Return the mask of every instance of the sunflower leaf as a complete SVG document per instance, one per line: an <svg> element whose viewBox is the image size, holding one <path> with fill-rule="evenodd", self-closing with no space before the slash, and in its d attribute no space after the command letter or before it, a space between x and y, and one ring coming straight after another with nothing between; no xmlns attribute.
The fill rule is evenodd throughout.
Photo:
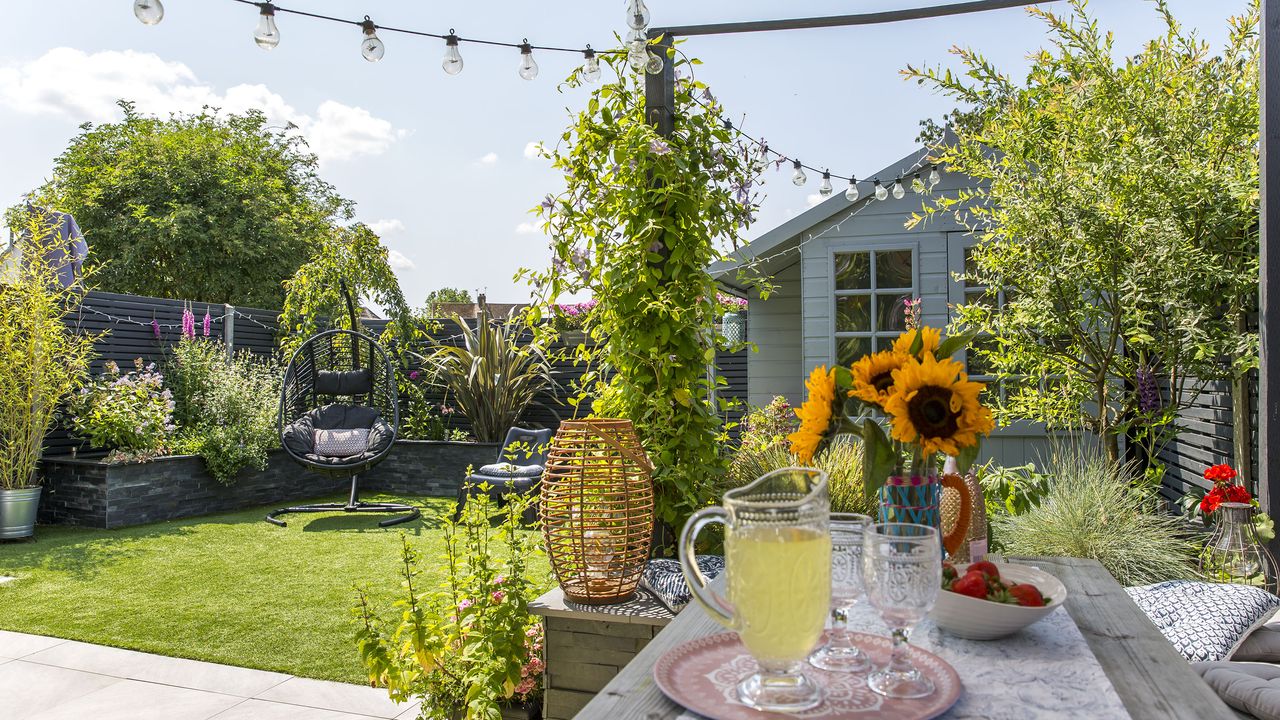
<svg viewBox="0 0 1280 720"><path fill-rule="evenodd" d="M853 381L851 372L847 367L841 366L836 366L833 370L835 385L836 389L847 390L853 388Z"/></svg>
<svg viewBox="0 0 1280 720"><path fill-rule="evenodd" d="M876 502L880 487L894 471L898 460L897 454L878 422L872 418L864 418L862 424L862 437L864 445L863 480L864 495L869 502Z"/></svg>
<svg viewBox="0 0 1280 720"><path fill-rule="evenodd" d="M923 349L924 338L923 337L923 329L917 329L914 336L911 344L907 353L917 358Z"/></svg>
<svg viewBox="0 0 1280 720"><path fill-rule="evenodd" d="M936 354L937 359L948 358L961 349L969 345L977 335L977 331L971 331L956 335L952 335L941 342Z"/></svg>
<svg viewBox="0 0 1280 720"><path fill-rule="evenodd" d="M976 462L981 449L982 439L980 435L972 446L963 448L960 453L956 458L958 471L960 475L967 475L970 470Z"/></svg>

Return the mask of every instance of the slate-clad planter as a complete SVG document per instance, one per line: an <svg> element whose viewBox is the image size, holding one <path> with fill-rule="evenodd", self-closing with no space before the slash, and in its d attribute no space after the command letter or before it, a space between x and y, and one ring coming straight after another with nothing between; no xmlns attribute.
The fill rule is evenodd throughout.
<svg viewBox="0 0 1280 720"><path fill-rule="evenodd" d="M247 470L231 486L218 483L206 473L202 459L195 456L170 456L139 463L105 464L100 458L60 456L46 457L43 462L44 496L40 503L39 520L40 524L67 524L103 528L116 528L279 503L292 504L320 496L346 492L348 482L307 472L280 450L270 454L265 471ZM420 441L399 441L386 459L360 479L363 492L454 497L469 465L493 463L498 451L498 444Z"/></svg>

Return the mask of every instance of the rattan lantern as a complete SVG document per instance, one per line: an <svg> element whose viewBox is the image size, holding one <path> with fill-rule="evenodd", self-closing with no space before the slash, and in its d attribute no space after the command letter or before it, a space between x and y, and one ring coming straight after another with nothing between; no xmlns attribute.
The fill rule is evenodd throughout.
<svg viewBox="0 0 1280 720"><path fill-rule="evenodd" d="M654 493L651 478L652 469L629 419L589 419L563 422L552 442L541 486L540 511L550 564L568 600L589 604L623 603L633 597L649 553L654 520Z"/></svg>

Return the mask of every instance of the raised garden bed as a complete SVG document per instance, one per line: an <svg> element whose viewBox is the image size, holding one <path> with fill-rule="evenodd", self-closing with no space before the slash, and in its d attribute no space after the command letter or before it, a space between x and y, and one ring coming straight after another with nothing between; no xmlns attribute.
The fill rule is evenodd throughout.
<svg viewBox="0 0 1280 720"><path fill-rule="evenodd" d="M170 456L139 463L106 464L100 457L52 456L43 460L44 491L38 520L41 524L68 524L102 528L116 528L277 503L290 503L346 490L347 482L307 472L281 451L271 453L265 471L247 470L231 485L221 485L207 474L199 456ZM387 458L360 479L363 492L454 497L469 467L495 462L499 444L438 441L399 441Z"/></svg>

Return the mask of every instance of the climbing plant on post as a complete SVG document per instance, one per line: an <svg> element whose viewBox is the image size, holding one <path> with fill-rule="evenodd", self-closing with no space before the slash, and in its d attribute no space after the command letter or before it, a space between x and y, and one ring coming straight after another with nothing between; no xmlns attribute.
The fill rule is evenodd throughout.
<svg viewBox="0 0 1280 720"><path fill-rule="evenodd" d="M567 294L590 295L598 302L583 328L596 343L579 346L580 359L606 371L590 373L594 415L631 418L654 465L658 520L677 528L692 511L710 501L714 482L724 471L720 447L723 430L706 367L714 361L718 341L713 326L719 311L708 266L737 244L755 214L761 160L725 126L721 108L706 86L688 74L699 61L671 58L682 76L675 83L674 132L664 138L645 119L644 79L629 70L622 55L608 54L604 58L618 77L598 88L555 145L542 152L565 177L567 186L557 194L548 195L537 210L551 239L551 267L520 273L533 284L539 301L531 310L535 322L560 313L556 300ZM581 85L577 72L565 82L570 88Z"/></svg>

